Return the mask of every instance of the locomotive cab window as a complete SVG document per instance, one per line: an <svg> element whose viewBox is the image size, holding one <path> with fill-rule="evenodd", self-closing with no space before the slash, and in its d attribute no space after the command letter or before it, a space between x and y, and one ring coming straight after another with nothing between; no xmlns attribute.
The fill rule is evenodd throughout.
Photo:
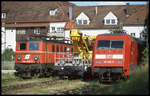
<svg viewBox="0 0 150 96"><path fill-rule="evenodd" d="M20 43L19 46L19 50L26 50L26 43Z"/></svg>
<svg viewBox="0 0 150 96"><path fill-rule="evenodd" d="M98 40L97 49L109 49L110 47L110 40Z"/></svg>
<svg viewBox="0 0 150 96"><path fill-rule="evenodd" d="M39 44L37 43L30 43L29 46L29 50L38 50L39 48Z"/></svg>
<svg viewBox="0 0 150 96"><path fill-rule="evenodd" d="M111 48L116 49L122 49L123 47L123 41L111 41Z"/></svg>
<svg viewBox="0 0 150 96"><path fill-rule="evenodd" d="M123 40L98 40L97 49L122 49L123 48L123 44L124 44Z"/></svg>

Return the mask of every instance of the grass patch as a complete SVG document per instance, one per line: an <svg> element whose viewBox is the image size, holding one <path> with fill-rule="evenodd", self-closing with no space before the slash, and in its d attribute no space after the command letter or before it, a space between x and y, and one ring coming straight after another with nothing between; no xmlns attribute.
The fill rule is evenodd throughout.
<svg viewBox="0 0 150 96"><path fill-rule="evenodd" d="M111 86L106 86L98 85L98 83L96 82L92 82L88 85L90 89L87 93L86 91L86 94L142 94L140 95L148 94L149 92L148 75L149 77L148 73L149 75L148 70L148 64L145 65L138 68L137 69L134 74L133 73L131 77L130 75L130 78L126 81L121 81L118 83L111 84Z"/></svg>
<svg viewBox="0 0 150 96"><path fill-rule="evenodd" d="M2 66L2 70L14 70L15 69L14 66Z"/></svg>
<svg viewBox="0 0 150 96"><path fill-rule="evenodd" d="M54 77L40 78L36 78L28 79L24 79L17 77L12 73L10 74L2 74L1 77L2 77L1 82L2 86L6 86L19 84L32 83L37 82L50 80L54 80L58 79L58 77Z"/></svg>

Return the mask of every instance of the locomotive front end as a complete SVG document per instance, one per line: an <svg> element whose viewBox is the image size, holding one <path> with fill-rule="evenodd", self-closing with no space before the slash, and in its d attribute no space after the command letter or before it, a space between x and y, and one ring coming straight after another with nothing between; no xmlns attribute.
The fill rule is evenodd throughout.
<svg viewBox="0 0 150 96"><path fill-rule="evenodd" d="M94 76L98 77L101 81L103 80L107 81L108 79L108 81L121 79L124 74L124 73L123 69L124 71L125 59L125 53L124 46L125 48L124 43L125 41L123 39L111 37L112 36L106 37L106 35L104 39L103 35L101 38L96 41L95 47L93 55L92 66L92 74L94 74Z"/></svg>
<svg viewBox="0 0 150 96"><path fill-rule="evenodd" d="M17 42L16 45L16 54L15 65L16 75L20 77L31 77L37 74L34 73L38 73L41 68L41 64L43 61L41 60L44 54L40 53L40 44L42 43L38 42L33 42L23 41L19 41L21 42Z"/></svg>

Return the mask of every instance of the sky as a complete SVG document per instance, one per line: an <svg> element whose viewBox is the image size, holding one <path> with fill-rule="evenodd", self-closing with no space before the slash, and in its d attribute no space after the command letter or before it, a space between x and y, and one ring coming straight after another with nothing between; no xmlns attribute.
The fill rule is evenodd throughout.
<svg viewBox="0 0 150 96"><path fill-rule="evenodd" d="M130 3L131 5L134 4L147 4L147 1L71 1L69 2L77 5L80 6L89 6L102 5L125 5L126 3Z"/></svg>

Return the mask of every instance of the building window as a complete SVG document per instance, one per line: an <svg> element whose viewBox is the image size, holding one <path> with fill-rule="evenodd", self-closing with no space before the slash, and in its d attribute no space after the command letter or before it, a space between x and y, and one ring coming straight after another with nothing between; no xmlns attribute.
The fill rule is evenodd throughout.
<svg viewBox="0 0 150 96"><path fill-rule="evenodd" d="M113 24L115 24L115 19L112 19L111 22Z"/></svg>
<svg viewBox="0 0 150 96"><path fill-rule="evenodd" d="M5 19L6 17L6 13L2 13L1 16L2 19Z"/></svg>
<svg viewBox="0 0 150 96"><path fill-rule="evenodd" d="M78 20L77 24L81 25L82 24L88 24L88 20Z"/></svg>
<svg viewBox="0 0 150 96"><path fill-rule="evenodd" d="M78 20L78 24L82 24L82 20Z"/></svg>
<svg viewBox="0 0 150 96"><path fill-rule="evenodd" d="M34 34L40 34L40 28L35 28L34 30Z"/></svg>
<svg viewBox="0 0 150 96"><path fill-rule="evenodd" d="M58 27L57 30L57 32L63 32L64 30L64 28L62 27Z"/></svg>
<svg viewBox="0 0 150 96"><path fill-rule="evenodd" d="M23 29L17 29L16 32L16 34L26 34L26 31Z"/></svg>
<svg viewBox="0 0 150 96"><path fill-rule="evenodd" d="M106 19L105 22L106 25L115 25L117 23L116 19Z"/></svg>
<svg viewBox="0 0 150 96"><path fill-rule="evenodd" d="M83 24L87 24L87 20L83 20Z"/></svg>
<svg viewBox="0 0 150 96"><path fill-rule="evenodd" d="M106 20L106 24L110 24L110 20Z"/></svg>
<svg viewBox="0 0 150 96"><path fill-rule="evenodd" d="M55 27L51 27L53 33L54 31L55 33Z"/></svg>
<svg viewBox="0 0 150 96"><path fill-rule="evenodd" d="M57 10L58 9L51 9L49 12L49 14L50 16L54 16Z"/></svg>
<svg viewBox="0 0 150 96"><path fill-rule="evenodd" d="M131 36L135 37L135 33L131 33Z"/></svg>
<svg viewBox="0 0 150 96"><path fill-rule="evenodd" d="M54 10L50 10L49 15L50 13L50 17L51 16L55 15L55 11Z"/></svg>

